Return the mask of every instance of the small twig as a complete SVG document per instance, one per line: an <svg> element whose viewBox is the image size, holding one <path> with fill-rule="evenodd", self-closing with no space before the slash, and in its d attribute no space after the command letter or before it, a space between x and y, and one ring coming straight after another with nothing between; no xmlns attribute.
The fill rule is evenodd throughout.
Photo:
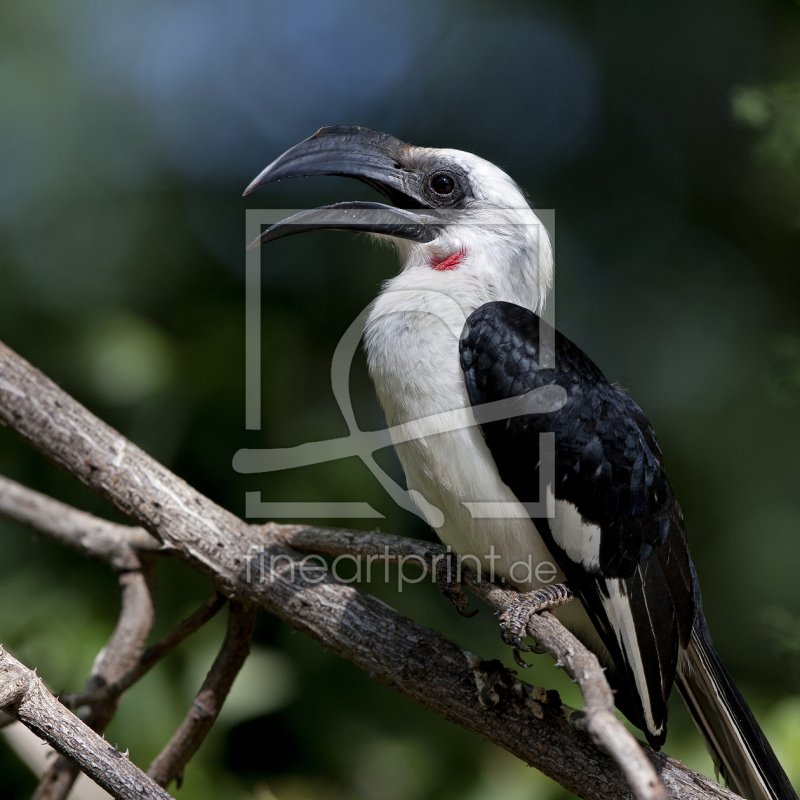
<svg viewBox="0 0 800 800"><path fill-rule="evenodd" d="M141 656L154 621L153 590L155 563L150 559L142 559L142 569L134 571L120 573L119 580L122 591L121 611L117 625L108 642L95 661L87 686L87 691L92 691L118 679L134 666ZM75 762L61 756L42 778L32 800L65 800L78 774L78 767ZM93 706L84 720L88 726L99 733L103 732L112 719L117 707L118 698L113 698Z"/></svg>
<svg viewBox="0 0 800 800"><path fill-rule="evenodd" d="M344 529L319 528L312 526L290 525L278 525L270 523L261 527L266 534L301 552L316 553L335 556L340 555L351 555L361 558L374 558L382 562L387 558L391 564L406 560L419 565L425 564L429 572L435 570L436 562L446 557L450 551L443 545L405 537L382 533L378 531L359 531Z"/></svg>
<svg viewBox="0 0 800 800"><path fill-rule="evenodd" d="M87 556L104 562L117 571L134 570L140 567L138 552L157 552L161 546L157 540L143 529L113 523L79 510L39 493L5 477L0 476L0 515L32 529L52 540L65 545Z"/></svg>
<svg viewBox="0 0 800 800"><path fill-rule="evenodd" d="M172 800L170 795L129 760L126 754L122 754L68 710L47 690L40 678L0 647L0 708L13 716L64 756L73 761L98 784L119 800Z"/></svg>
<svg viewBox="0 0 800 800"><path fill-rule="evenodd" d="M170 633L147 648L137 664L123 676L112 683L94 690L60 695L59 700L69 708L75 708L109 700L120 695L138 681L164 657L214 617L228 599L216 591L207 602Z"/></svg>
<svg viewBox="0 0 800 800"><path fill-rule="evenodd" d="M219 653L212 666L184 721L164 749L148 768L148 775L165 788L172 780L177 780L180 789L184 767L201 745L217 718L234 680L249 654L256 617L256 606L231 599L229 610L229 622L225 638Z"/></svg>

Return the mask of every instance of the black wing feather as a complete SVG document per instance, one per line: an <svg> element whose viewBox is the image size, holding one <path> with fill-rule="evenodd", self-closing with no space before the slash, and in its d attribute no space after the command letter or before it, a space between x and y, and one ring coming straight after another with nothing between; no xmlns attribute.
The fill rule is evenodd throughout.
<svg viewBox="0 0 800 800"><path fill-rule="evenodd" d="M554 497L573 504L585 520L601 528L599 567L593 572L574 562L554 540L546 517L533 520L580 599L612 656L617 675L610 675L618 692L618 705L645 733L653 746L661 745L666 735L666 702L674 681L679 647L687 646L696 615L696 580L688 552L681 512L663 468L663 459L651 427L641 410L625 393L609 384L594 363L575 345L528 310L510 303L496 302L479 307L468 319L461 340L461 360L470 401L475 405L516 396L550 384L565 388L568 400L559 411L517 417L480 425L502 478L521 502L538 502L538 463L539 433L552 432L556 439ZM641 666L639 672L620 640L622 626L615 621L610 594L627 598ZM545 341L555 341L555 367L540 369L539 330L549 329Z"/></svg>

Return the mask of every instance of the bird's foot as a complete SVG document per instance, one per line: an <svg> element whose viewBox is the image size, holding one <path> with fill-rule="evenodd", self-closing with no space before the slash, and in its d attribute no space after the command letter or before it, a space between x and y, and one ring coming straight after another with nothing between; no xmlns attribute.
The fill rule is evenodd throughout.
<svg viewBox="0 0 800 800"><path fill-rule="evenodd" d="M468 599L461 585L460 560L453 553L448 553L445 557L436 561L437 588L453 603L461 617L472 617L478 613L478 609L467 611Z"/></svg>
<svg viewBox="0 0 800 800"><path fill-rule="evenodd" d="M532 652L538 654L544 653L545 649L539 645L529 646L524 644L523 640L527 634L527 623L531 616L542 611L560 606L570 601L574 596L572 591L567 584L555 584L530 592L516 595L509 605L499 616L502 637L505 643L512 647L515 661L520 667L527 668L532 666L522 659L520 652Z"/></svg>

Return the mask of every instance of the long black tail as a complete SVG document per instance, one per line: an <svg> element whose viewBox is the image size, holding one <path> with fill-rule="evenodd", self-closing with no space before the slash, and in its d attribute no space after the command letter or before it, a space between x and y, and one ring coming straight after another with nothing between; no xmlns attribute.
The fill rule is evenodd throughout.
<svg viewBox="0 0 800 800"><path fill-rule="evenodd" d="M704 619L700 613L695 624L688 647L680 656L676 683L701 734L720 774L726 781L729 788L749 800L797 800L797 795L753 715L713 648Z"/></svg>

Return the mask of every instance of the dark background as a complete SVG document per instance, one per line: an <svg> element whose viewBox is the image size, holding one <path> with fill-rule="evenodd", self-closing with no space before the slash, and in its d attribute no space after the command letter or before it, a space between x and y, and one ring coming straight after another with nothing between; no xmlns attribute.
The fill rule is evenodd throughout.
<svg viewBox="0 0 800 800"><path fill-rule="evenodd" d="M293 208L374 196L368 188L342 179L315 179L278 185L242 200L242 188L276 155L325 124L360 124L421 144L472 150L506 168L540 208L556 209L557 323L645 408L659 436L671 479L682 504L713 637L796 784L800 779L800 593L800 418L800 7L792 2L746 0L661 2L490 2L316 0L72 3L32 1L0 5L0 337L98 414L217 502L243 515L245 491L261 491L264 499L366 501L384 513L383 531L429 537L416 518L396 509L364 466L354 459L268 476L238 476L231 456L241 447L287 446L347 434L329 386L330 357L341 334L397 267L392 254L362 237L319 232L275 243L263 253L263 431L247 432L244 425L244 212L247 207ZM562 789L489 744L422 710L264 613L259 621L258 646L218 726L188 769L179 797L341 800L545 798L564 796ZM115 621L119 592L107 570L0 522L0 641L58 690L78 690ZM128 693L107 736L145 768L181 720L223 634L223 615ZM463 621L430 584L397 589L380 581L370 591L485 657L511 659L487 610ZM0 430L0 472L94 513L111 514L100 501L8 434ZM159 578L157 634L165 632L210 594L209 585L177 564L162 564ZM698 736L676 697L666 750L713 775ZM25 797L35 780L0 736L1 797ZM360 356L350 386L361 427L377 428L383 421ZM524 677L580 702L570 682L542 656ZM393 455L384 452L380 461L399 477ZM331 520L331 524L368 526L359 520Z"/></svg>

